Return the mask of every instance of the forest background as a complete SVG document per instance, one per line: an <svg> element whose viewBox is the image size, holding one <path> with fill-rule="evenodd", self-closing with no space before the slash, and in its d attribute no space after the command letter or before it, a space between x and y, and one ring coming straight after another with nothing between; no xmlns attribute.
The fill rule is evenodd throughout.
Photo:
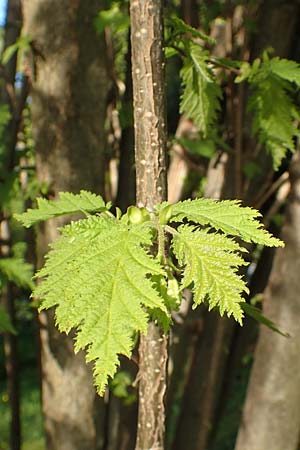
<svg viewBox="0 0 300 450"><path fill-rule="evenodd" d="M170 202L199 197L242 200L243 205L260 209L266 227L286 242L285 248L278 250L248 245L249 265L244 274L250 289L246 302L263 310L287 337L259 325L247 316L242 327L216 311L208 312L205 305L192 311L190 293L186 292L180 309L173 314L174 325L169 342L169 381L166 396L166 449L215 450L298 450L300 446L300 329L299 325L300 215L300 173L298 148L299 126L300 46L300 1L230 1L170 0L165 2L167 115L168 119L168 185ZM35 302L29 299L34 268L41 267L48 244L58 236L57 226L65 223L58 219L28 231L19 225L12 215L35 205L37 195L54 200L60 191L78 192L85 189L98 193L123 211L135 201L135 174L128 2L103 0L23 0L8 0L6 18L3 22L0 105L1 294L0 325L0 450L65 450L131 450L135 446L137 419L137 353L129 360L122 359L120 369L101 400L93 387L91 371L82 354L74 355L72 338L55 330L53 312L38 314ZM189 69L192 74L191 92L187 92Z"/></svg>

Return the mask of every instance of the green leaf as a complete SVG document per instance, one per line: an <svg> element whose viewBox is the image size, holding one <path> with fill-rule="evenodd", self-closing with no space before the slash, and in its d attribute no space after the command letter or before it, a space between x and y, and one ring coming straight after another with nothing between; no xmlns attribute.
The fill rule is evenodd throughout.
<svg viewBox="0 0 300 450"><path fill-rule="evenodd" d="M10 257L12 258L0 258L0 270L1 276L14 283L19 287L32 290L34 286L32 281L33 269L32 265L26 262L22 258Z"/></svg>
<svg viewBox="0 0 300 450"><path fill-rule="evenodd" d="M106 206L102 197L87 191L81 190L79 194L74 194L66 192L61 192L59 195L59 199L55 201L50 201L46 199L40 198L37 199L37 209L28 209L24 214L15 214L14 217L22 223L25 227L29 227L36 223L60 216L69 214L73 214L81 212L86 213L91 213L100 212L106 210Z"/></svg>
<svg viewBox="0 0 300 450"><path fill-rule="evenodd" d="M8 332L14 334L16 334L16 331L12 324L10 319L6 311L2 305L0 305L0 333Z"/></svg>
<svg viewBox="0 0 300 450"><path fill-rule="evenodd" d="M294 82L298 85L300 85L300 65L296 62L291 60L283 59L278 58L280 57L276 57L269 60L269 67L272 73L273 73L279 77L286 80L290 82Z"/></svg>
<svg viewBox="0 0 300 450"><path fill-rule="evenodd" d="M299 135L297 124L299 113L294 104L294 97L295 87L293 83L300 85L300 67L298 63L285 59L281 59L277 57L270 59L265 52L263 62L259 59L255 60L253 64L245 63L241 64L241 76L237 77L235 81L239 82L247 80L253 89L248 102L248 110L253 113L253 133L257 136L260 143L266 147L272 157L274 169L278 169L288 150L294 151L295 147L294 138Z"/></svg>
<svg viewBox="0 0 300 450"><path fill-rule="evenodd" d="M220 230L227 234L240 237L245 241L270 246L284 246L283 242L273 236L264 229L262 224L256 219L262 215L256 210L249 207L242 207L240 201L236 200L229 200L219 201L211 199L200 198L193 200L187 200L173 205L172 210L172 221L181 221L186 218L191 221L201 225L214 227L216 230Z"/></svg>
<svg viewBox="0 0 300 450"><path fill-rule="evenodd" d="M121 5L116 2L113 2L111 8L104 10L100 11L95 21L95 25L96 29L99 33L104 31L106 27L112 27L115 32L126 31L129 27L130 23L130 19L128 13L122 10Z"/></svg>
<svg viewBox="0 0 300 450"><path fill-rule="evenodd" d="M166 25L172 28L173 28L175 36L179 34L186 34L194 38L203 40L203 41L213 45L217 42L212 38L203 32L199 30L194 28L183 21L183 20L176 16L172 16L171 18L167 18L166 21Z"/></svg>
<svg viewBox="0 0 300 450"><path fill-rule="evenodd" d="M195 305L197 305L204 301L208 295L209 310L217 306L219 308L221 316L226 313L228 317L232 315L241 325L242 322L243 312L239 304L245 300L241 297L243 292L248 292L246 285L241 276L236 273L240 267L246 264L238 252L243 250L236 242L223 234L211 232L187 225L179 226L178 233L173 236L172 247L180 265L184 267L184 275L182 283L182 288L192 286Z"/></svg>
<svg viewBox="0 0 300 450"><path fill-rule="evenodd" d="M118 372L114 378L110 383L110 388L114 396L118 398L125 399L125 404L128 405L132 403L136 400L136 396L134 392L130 393L129 389L132 385L134 380L133 381L131 374L128 372L123 370Z"/></svg>
<svg viewBox="0 0 300 450"><path fill-rule="evenodd" d="M188 150L191 154L211 159L214 155L216 151L215 141L209 139L199 140L193 140L186 138L181 138L177 140L181 146L182 146Z"/></svg>
<svg viewBox="0 0 300 450"><path fill-rule="evenodd" d="M186 113L187 117L193 120L196 125L206 138L211 128L215 123L217 118L217 114L220 109L220 100L222 96L220 87L216 82L214 74L208 64L208 53L195 44L190 43L188 47L188 56L184 59L184 63L180 73L184 89L181 97L180 110L181 113Z"/></svg>
<svg viewBox="0 0 300 450"><path fill-rule="evenodd" d="M268 77L260 80L253 85L254 89L249 99L248 108L253 114L253 133L258 136L260 143L264 145L270 153L273 159L274 169L278 169L288 150L295 151L294 137L299 133L296 126L293 113L294 107L291 97L288 93L286 83L282 80L278 79L273 76Z"/></svg>
<svg viewBox="0 0 300 450"><path fill-rule="evenodd" d="M56 320L60 330L68 333L73 328L77 328L76 350L86 349L87 361L95 361L94 370L95 380L99 393L103 394L109 377L113 377L119 364L117 354L130 356L133 345L132 335L138 331L145 333L147 329L148 318L145 308L159 309L167 313L163 301L151 280L151 276L165 274L157 259L153 258L147 250L152 244L153 235L150 228L143 224L126 224L116 219L102 215L90 217L63 227L61 238L53 244L45 265L37 277L46 279L36 289L34 294L42 299L42 309L57 305L56 312Z"/></svg>
<svg viewBox="0 0 300 450"><path fill-rule="evenodd" d="M22 50L20 51L25 51L30 48L30 45L32 41L31 37L27 35L24 35L19 38L18 38L16 42L5 49L2 56L2 63L5 65L12 57L17 51Z"/></svg>
<svg viewBox="0 0 300 450"><path fill-rule="evenodd" d="M278 326L270 319L264 315L260 309L252 305L247 303L243 303L241 306L244 312L255 320L259 322L267 327L273 331L274 331L285 337L289 337L289 333L280 330Z"/></svg>

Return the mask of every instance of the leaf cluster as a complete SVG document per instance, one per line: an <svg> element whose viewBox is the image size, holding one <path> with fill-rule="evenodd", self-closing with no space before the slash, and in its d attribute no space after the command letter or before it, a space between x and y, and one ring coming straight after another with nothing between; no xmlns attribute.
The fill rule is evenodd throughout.
<svg viewBox="0 0 300 450"><path fill-rule="evenodd" d="M182 82L182 92L180 102L180 112L185 114L192 119L204 137L210 133L216 121L218 112L220 109L220 101L222 97L222 93L211 65L209 52L205 48L205 44L210 45L216 42L204 33L192 27L177 17L171 17L167 22L168 31L166 52L168 57L178 53L182 57L183 65L180 74Z"/></svg>
<svg viewBox="0 0 300 450"><path fill-rule="evenodd" d="M266 51L261 59L257 59L252 63L235 61L224 58L213 57L208 49L214 42L205 34L184 23L181 19L172 18L167 21L169 29L167 36L167 58L176 54L181 56L183 64L180 73L182 84L182 91L180 105L180 112L186 114L188 118L192 119L204 138L215 138L215 127L221 106L222 91L217 79L215 69L222 68L234 73L241 73L235 78L236 82L246 82L250 85L251 91L248 103L248 108L252 116L252 132L271 155L273 162L274 169L278 169L288 150L295 151L295 137L299 136L299 112L295 100L297 90L300 86L300 66L297 62L277 57L270 58Z"/></svg>
<svg viewBox="0 0 300 450"><path fill-rule="evenodd" d="M241 66L241 74L236 81L239 82L247 80L251 87L251 93L248 104L248 108L251 112L253 116L253 133L258 136L259 142L264 145L272 156L274 168L278 169L288 150L295 151L295 142L294 138L299 135L297 120L299 117L299 113L296 108L294 101L296 89L300 87L300 68L299 64L293 61L276 57L270 59L265 52L262 61L258 59L254 61L252 65L245 63Z"/></svg>
<svg viewBox="0 0 300 450"><path fill-rule="evenodd" d="M217 82L212 69L208 62L209 56L208 52L200 47L196 44L190 42L188 46L188 54L184 61L180 74L182 79L183 89L180 106L180 112L185 113L189 118L193 120L196 125L205 138L211 131L212 127L216 122L217 118L217 114L220 109L220 101L222 97L221 89Z"/></svg>
<svg viewBox="0 0 300 450"><path fill-rule="evenodd" d="M239 269L246 264L241 254L246 251L238 242L236 238L249 242L272 246L283 246L282 242L269 234L257 219L260 213L250 208L243 208L238 201L218 201L206 199L187 200L173 205L163 203L150 212L144 208L130 207L124 216L119 210L115 216L105 208L101 197L83 191L79 194L60 194L60 199L56 202L44 200L38 202L38 210L29 210L18 218L26 226L64 213L85 212L87 217L62 227L60 238L52 244L44 267L35 275L42 280L33 294L41 299L41 310L56 306L56 321L60 330L67 333L76 328L75 350L86 349L87 361L94 361L95 380L99 393L103 394L109 378L115 376L119 353L130 357L136 333L145 333L149 319L156 320L167 330L171 323L170 314L179 304L185 288L192 289L194 296L194 307L205 301L210 309L217 307L221 315L226 314L241 323L243 316L243 293L248 291ZM88 209L84 211L83 203Z"/></svg>

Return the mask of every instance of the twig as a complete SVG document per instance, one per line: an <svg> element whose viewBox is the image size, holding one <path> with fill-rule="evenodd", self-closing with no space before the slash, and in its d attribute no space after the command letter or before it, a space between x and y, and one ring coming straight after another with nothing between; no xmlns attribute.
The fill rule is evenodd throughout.
<svg viewBox="0 0 300 450"><path fill-rule="evenodd" d="M289 179L289 175L288 172L284 172L262 195L260 199L259 197L258 199L253 206L257 209L260 209L262 206L272 195L279 187Z"/></svg>

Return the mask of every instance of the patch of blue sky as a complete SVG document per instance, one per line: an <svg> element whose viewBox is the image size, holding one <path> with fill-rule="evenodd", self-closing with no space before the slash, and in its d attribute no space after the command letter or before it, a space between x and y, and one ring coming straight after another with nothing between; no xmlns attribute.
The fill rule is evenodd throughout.
<svg viewBox="0 0 300 450"><path fill-rule="evenodd" d="M5 24L6 18L7 4L7 0L0 0L0 27L3 27Z"/></svg>

